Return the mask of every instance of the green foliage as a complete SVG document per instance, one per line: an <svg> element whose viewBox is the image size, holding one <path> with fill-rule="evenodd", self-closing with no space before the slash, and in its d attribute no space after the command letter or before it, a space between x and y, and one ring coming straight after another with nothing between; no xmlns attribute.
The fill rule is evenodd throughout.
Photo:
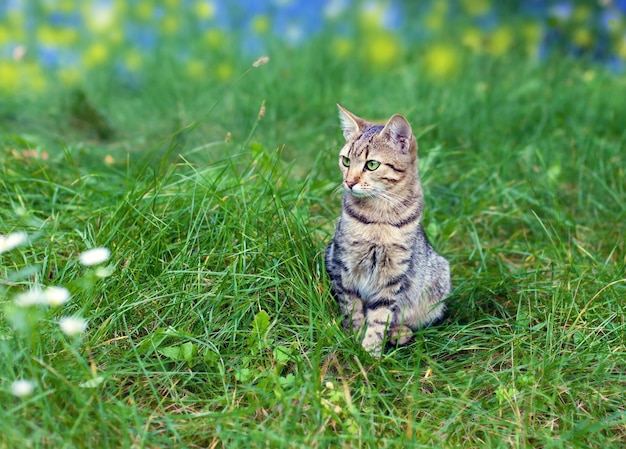
<svg viewBox="0 0 626 449"><path fill-rule="evenodd" d="M93 126L73 126L75 112L61 108L73 95L69 91L12 109L11 126L0 125L0 235L26 231L29 240L0 255L0 447L618 447L626 441L626 417L623 404L626 359L625 258L624 112L619 95L625 80L559 61L542 67L519 61L470 60L462 77L443 83L422 77L416 64L405 61L385 73L337 63L326 53L323 38L304 51L274 58L226 91L162 75L151 89L132 95L101 89L100 80L84 87L88 103L114 132L105 142ZM340 209L337 152L342 141L334 104L338 100L367 119L384 119L397 112L407 115L419 137L420 165L426 200L424 224L435 247L451 261L455 289L450 299L450 317L438 326L419 331L410 345L390 350L382 360L373 360L341 330L323 266L323 252ZM16 297L34 286L66 286L72 298L61 307L16 308ZM101 246L113 251L108 266L80 268L77 257L86 249ZM89 328L76 339L58 330L59 318L84 316ZM34 389L15 396L11 384L20 378L34 381Z"/></svg>

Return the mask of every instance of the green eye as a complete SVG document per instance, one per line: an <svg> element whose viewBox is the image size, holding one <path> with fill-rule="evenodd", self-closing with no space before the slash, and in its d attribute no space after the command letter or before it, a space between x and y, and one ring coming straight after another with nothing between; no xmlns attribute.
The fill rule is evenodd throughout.
<svg viewBox="0 0 626 449"><path fill-rule="evenodd" d="M341 161L343 165L343 166L348 167L350 166L350 159L347 157L343 156Z"/></svg>
<svg viewBox="0 0 626 449"><path fill-rule="evenodd" d="M374 160L370 160L366 162L366 168L371 171L373 171L377 169L380 165L380 162Z"/></svg>

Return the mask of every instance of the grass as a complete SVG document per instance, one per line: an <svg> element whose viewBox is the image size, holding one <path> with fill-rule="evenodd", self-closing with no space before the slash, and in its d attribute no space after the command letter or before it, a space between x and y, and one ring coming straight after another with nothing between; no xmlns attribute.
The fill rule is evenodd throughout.
<svg viewBox="0 0 626 449"><path fill-rule="evenodd" d="M84 87L83 105L62 88L44 99L25 98L4 102L0 132L0 234L27 230L30 243L0 255L0 352L0 447L611 447L626 445L625 229L626 205L624 111L620 95L625 79L572 61L467 60L463 75L442 81L429 79L411 57L385 72L347 64L322 51L320 41L301 51L276 50L267 66L256 68L233 86L184 81L172 67L138 91L125 92L104 75ZM435 247L451 261L455 289L449 300L451 316L441 325L420 331L410 345L390 351L380 362L371 358L341 331L321 257L340 207L336 154L342 142L334 104L338 101L365 118L384 119L397 111L406 114L420 138L420 164L427 202L424 224ZM74 296L64 307L16 309L11 298L35 284L67 286ZM77 263L79 253L98 245L112 249L113 274L103 278ZM85 316L90 325L83 337L69 338L58 330L57 319L67 315ZM30 397L14 398L9 385L17 378L32 379L37 386ZM114 133L104 141L96 119L84 111L95 110ZM263 100L267 113L257 119Z"/></svg>

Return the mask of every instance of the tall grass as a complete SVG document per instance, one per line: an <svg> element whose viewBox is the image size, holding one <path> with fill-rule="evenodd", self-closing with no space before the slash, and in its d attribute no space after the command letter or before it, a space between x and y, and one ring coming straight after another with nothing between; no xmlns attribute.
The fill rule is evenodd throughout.
<svg viewBox="0 0 626 449"><path fill-rule="evenodd" d="M472 59L462 77L432 81L410 60L383 72L342 64L324 51L324 42L313 42L305 51L274 58L231 86L191 85L174 73L166 73L139 92L102 94L102 79L84 87L87 103L105 117L115 134L109 141L96 140L92 121L81 122L62 106L74 100L64 91L2 113L11 118L0 131L0 234L27 231L29 242L1 255L0 387L2 447L621 447L626 441L624 391L626 387L625 256L624 111L617 93L625 88L623 78L561 60L538 64L521 61ZM391 349L380 361L372 359L340 329L321 258L340 208L336 157L341 141L334 103L339 101L365 118L384 119L397 111L406 114L420 138L420 167L426 195L425 226L435 247L451 261L455 289L449 300L451 314L443 324L420 331L409 346ZM63 285L73 293L69 304L16 309L14 297L34 285ZM98 276L97 269L80 266L77 255L99 245L112 249L110 276ZM77 337L65 336L58 328L59 317L78 314L88 320L87 332ZM36 387L30 396L16 398L10 391L15 379L31 379ZM262 120L257 113L264 100L266 111Z"/></svg>

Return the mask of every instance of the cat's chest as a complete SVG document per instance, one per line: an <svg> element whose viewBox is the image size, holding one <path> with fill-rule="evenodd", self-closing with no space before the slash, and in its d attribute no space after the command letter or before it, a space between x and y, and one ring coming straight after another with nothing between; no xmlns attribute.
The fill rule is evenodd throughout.
<svg viewBox="0 0 626 449"><path fill-rule="evenodd" d="M404 272L411 257L411 251L414 229L410 226L399 228L391 225L373 224L364 224L352 219L342 220L340 235L338 237L345 249L342 263L347 269L343 280L347 285L365 295L381 290L388 284L390 279L396 278Z"/></svg>
<svg viewBox="0 0 626 449"><path fill-rule="evenodd" d="M367 295L372 292L380 290L385 285L393 278L403 271L402 262L407 258L395 245L362 241L354 244L350 249L348 258L345 262L348 269L348 275L349 279L347 283L351 285L363 294Z"/></svg>
<svg viewBox="0 0 626 449"><path fill-rule="evenodd" d="M351 267L353 272L365 272L378 271L389 267L394 264L394 256L392 248L387 245L373 242L360 242L353 244L351 250Z"/></svg>

